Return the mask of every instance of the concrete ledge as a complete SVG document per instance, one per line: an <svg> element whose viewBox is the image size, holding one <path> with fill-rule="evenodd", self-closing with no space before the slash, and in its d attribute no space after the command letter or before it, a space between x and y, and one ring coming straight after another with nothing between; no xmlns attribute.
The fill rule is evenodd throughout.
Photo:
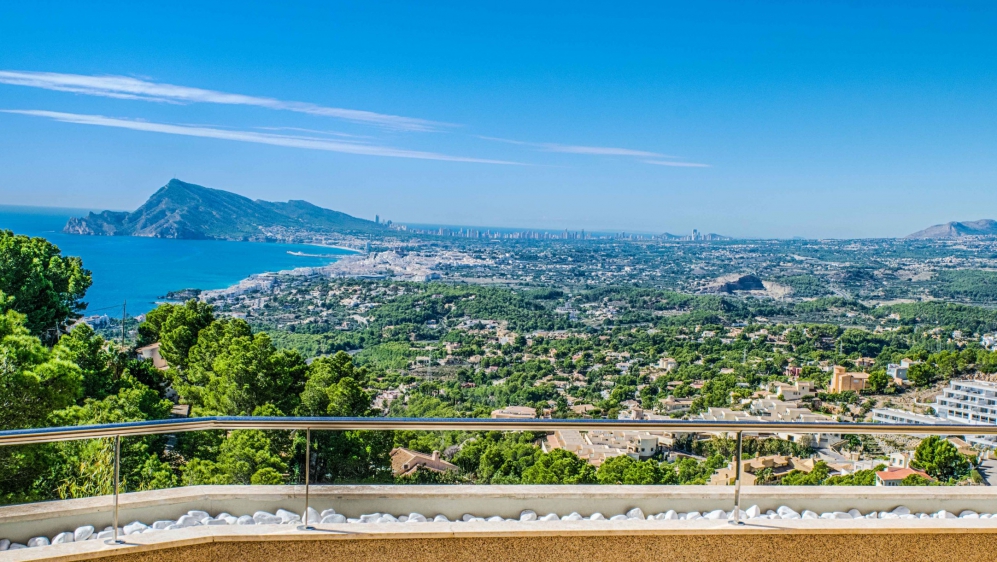
<svg viewBox="0 0 997 562"><path fill-rule="evenodd" d="M127 545L108 545L101 541L87 541L0 553L3 562L64 562L105 559L117 562L166 562L196 560L237 560L241 562L282 562L292 560L348 560L352 562L381 561L399 559L432 562L447 560L482 562L520 560L669 560L853 560L901 561L957 559L961 561L992 560L997 544L997 520L868 520L856 521L818 520L768 521L741 525L712 521L628 521L617 522L481 523L434 523L414 524L320 525L311 532L287 526L201 527L127 537Z"/></svg>
<svg viewBox="0 0 997 562"><path fill-rule="evenodd" d="M706 486L311 486L311 506L319 510L331 508L350 517L377 512L400 514L417 512L431 517L439 513L456 520L466 513L517 518L522 509L532 509L541 514L552 512L563 515L576 511L586 516L597 511L609 516L639 506L647 515L673 509L680 512L732 509L734 488ZM806 487L759 486L742 488L742 508L757 504L763 511L786 505L798 511L809 509L819 513L857 508L861 511L888 511L903 504L915 512L934 512L944 509L956 514L967 509L982 512L997 512L997 489L988 487ZM274 512L278 507L299 512L304 508L304 486L198 486L124 494L120 498L120 525L138 520L148 523L162 519L175 519L190 510L197 509L212 513L251 514L258 510ZM33 536L50 536L88 524L100 529L111 524L112 497L103 497L0 507L0 537L22 542Z"/></svg>

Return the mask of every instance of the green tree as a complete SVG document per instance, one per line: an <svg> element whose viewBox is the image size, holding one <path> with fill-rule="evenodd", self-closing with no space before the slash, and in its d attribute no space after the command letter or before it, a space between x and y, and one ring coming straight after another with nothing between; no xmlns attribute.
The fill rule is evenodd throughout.
<svg viewBox="0 0 997 562"><path fill-rule="evenodd" d="M0 430L4 430L46 426L55 411L74 404L80 395L83 377L79 367L65 360L52 357L51 352L24 326L25 316L9 309L0 316ZM51 491L35 487L36 481L50 469L55 449L53 445L0 446L0 503L14 503L48 498Z"/></svg>
<svg viewBox="0 0 997 562"><path fill-rule="evenodd" d="M910 382L915 385L922 388L930 386L937 380L938 376L936 369L928 363L924 362L920 363L915 363L909 366L907 375Z"/></svg>
<svg viewBox="0 0 997 562"><path fill-rule="evenodd" d="M605 459L596 472L597 479L600 484L613 485L624 484L625 476L628 469L637 462L632 458L626 455L622 455Z"/></svg>
<svg viewBox="0 0 997 562"><path fill-rule="evenodd" d="M76 498L109 493L112 480L106 477L113 466L113 440L107 439L60 442L56 444L57 455L49 467L49 473L39 485L47 487L49 480L59 498ZM91 425L163 419L168 417L172 403L161 398L158 393L142 384L126 373L120 379L120 390L101 399L87 398L82 405L74 405L54 413L51 418L52 425ZM121 476L123 490L135 491L171 487L177 483L171 466L162 459L167 437L161 435L123 438L121 445Z"/></svg>
<svg viewBox="0 0 997 562"><path fill-rule="evenodd" d="M394 443L392 433L379 431L339 431L316 433L313 437L314 468L312 473L318 479L329 481L384 481L390 478L390 452ZM307 368L306 379L300 399L299 414L305 416L363 417L376 414L371 409L371 396L364 391L359 381L366 381L367 369L356 367L348 354L340 352L333 356L317 359Z"/></svg>
<svg viewBox="0 0 997 562"><path fill-rule="evenodd" d="M163 324L169 316L177 307L177 305L165 303L160 305L156 308L146 313L144 321L138 325L138 337L137 346L145 346L160 341L160 334Z"/></svg>
<svg viewBox="0 0 997 562"><path fill-rule="evenodd" d="M53 349L53 355L57 358L76 364L82 371L82 397L100 400L112 393L115 380L114 364L115 354L105 340L88 325L81 323L73 328L69 333L60 338L58 343Z"/></svg>
<svg viewBox="0 0 997 562"><path fill-rule="evenodd" d="M822 485L829 475L829 466L823 461L817 461L814 465L814 469L808 473L800 470L793 470L786 474L782 479L781 484L786 485L800 486L807 485Z"/></svg>
<svg viewBox="0 0 997 562"><path fill-rule="evenodd" d="M963 455L959 453L955 446L947 440L939 436L929 436L920 443L915 451L914 459L910 465L914 468L922 470L932 477L939 480L959 479L967 475L972 467L969 462Z"/></svg>
<svg viewBox="0 0 997 562"><path fill-rule="evenodd" d="M871 372L867 380L866 390L872 393L882 393L889 385L891 381L889 377L884 370L878 370Z"/></svg>
<svg viewBox="0 0 997 562"><path fill-rule="evenodd" d="M53 357L51 351L44 346L38 338L30 334L25 325L25 316L13 311L8 311L0 316L0 429L15 429L43 426L52 412L74 403L81 394L83 376L80 368L71 362Z"/></svg>
<svg viewBox="0 0 997 562"><path fill-rule="evenodd" d="M220 445L217 460L191 459L182 470L182 480L184 485L218 484L283 484L286 480L283 475L288 472L288 466L282 458L280 452L266 432L258 430L235 430Z"/></svg>
<svg viewBox="0 0 997 562"><path fill-rule="evenodd" d="M169 313L164 320L161 314L153 314L153 323L161 321L161 325L154 330L154 324L147 324L145 331L147 337L156 332L159 337L161 355L169 364L182 370L188 368L188 356L191 349L197 344L200 331L213 323L214 319L212 306L192 299L180 306L166 305L169 309Z"/></svg>
<svg viewBox="0 0 997 562"><path fill-rule="evenodd" d="M269 404L284 412L296 411L304 385L307 366L304 360L296 351L277 350L266 333L253 333L248 324L243 320L226 319L213 322L199 331L197 343L189 349L186 369L178 371L171 369L166 373L172 377L173 385L184 401L200 414L229 415L250 415L258 407ZM177 314L173 313L166 324Z"/></svg>
<svg viewBox="0 0 997 562"><path fill-rule="evenodd" d="M932 485L932 481L918 474L910 474L901 481L899 485L902 486L928 486Z"/></svg>
<svg viewBox="0 0 997 562"><path fill-rule="evenodd" d="M563 449L556 449L548 453L541 453L534 464L523 472L522 483L527 484L591 484L597 482L595 469L586 461L581 459L571 452Z"/></svg>
<svg viewBox="0 0 997 562"><path fill-rule="evenodd" d="M62 257L60 249L43 238L31 238L3 229L0 233L0 312L15 311L25 315L24 325L31 334L45 338L47 342L54 342L64 329L67 320L77 318L87 305L81 301L92 282L91 273L83 267L81 258L75 257Z"/></svg>

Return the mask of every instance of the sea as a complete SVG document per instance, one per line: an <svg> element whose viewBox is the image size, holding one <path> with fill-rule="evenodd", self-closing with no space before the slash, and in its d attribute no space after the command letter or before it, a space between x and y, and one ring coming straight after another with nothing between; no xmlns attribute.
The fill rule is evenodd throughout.
<svg viewBox="0 0 997 562"><path fill-rule="evenodd" d="M44 237L61 249L63 256L81 256L85 268L92 272L93 283L84 300L87 304L85 315L99 315L120 316L126 303L128 316L143 314L156 307L168 292L192 288L206 290L226 288L253 274L327 265L346 255L355 253L348 250L315 245L197 240L180 240L122 236L118 237L73 235L63 233L62 229L70 217L85 215L89 210L40 207L0 206L0 228L34 237Z"/></svg>

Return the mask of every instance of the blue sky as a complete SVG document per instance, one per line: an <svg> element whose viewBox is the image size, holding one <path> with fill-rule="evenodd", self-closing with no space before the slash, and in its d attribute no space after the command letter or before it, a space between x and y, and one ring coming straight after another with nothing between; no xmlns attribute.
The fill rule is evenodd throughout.
<svg viewBox="0 0 997 562"><path fill-rule="evenodd" d="M132 209L171 177L269 200L302 199L364 217L379 216L401 222L685 233L693 228L737 236L826 237L896 236L949 220L997 218L993 194L997 172L997 5L990 2L698 2L629 4L508 2L217 3L111 3L8 2L0 5L0 149L0 203Z"/></svg>

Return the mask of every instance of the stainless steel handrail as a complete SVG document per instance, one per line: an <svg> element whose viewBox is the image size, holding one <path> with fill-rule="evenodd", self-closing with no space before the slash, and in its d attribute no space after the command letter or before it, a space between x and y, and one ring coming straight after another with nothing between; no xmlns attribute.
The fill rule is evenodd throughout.
<svg viewBox="0 0 997 562"><path fill-rule="evenodd" d="M997 435L997 425L953 424L930 425L832 422L758 422L754 421L720 422L701 420L606 420L584 419L516 419L452 418L322 417L219 417L162 420L98 425L36 428L0 431L0 446L40 443L104 437L168 434L193 431L253 429L268 430L415 430L438 431L518 431L593 430L627 430L720 433L828 433L871 434L892 433L926 435Z"/></svg>
<svg viewBox="0 0 997 562"><path fill-rule="evenodd" d="M0 446L25 445L94 438L115 437L114 520L114 542L118 542L117 530L120 458L120 441L121 437L168 434L193 431L254 429L263 430L305 430L306 437L305 495L303 529L312 529L308 516L311 460L310 453L311 431L376 430L479 431L628 430L719 433L735 433L737 441L735 459L734 524L740 524L741 452L743 434L816 433L871 434L892 433L922 435L997 435L997 425L955 424L932 425L829 422L761 422L753 421L719 422L703 420L634 420L427 418L341 417L219 417L161 420L98 425L37 428L0 431Z"/></svg>

